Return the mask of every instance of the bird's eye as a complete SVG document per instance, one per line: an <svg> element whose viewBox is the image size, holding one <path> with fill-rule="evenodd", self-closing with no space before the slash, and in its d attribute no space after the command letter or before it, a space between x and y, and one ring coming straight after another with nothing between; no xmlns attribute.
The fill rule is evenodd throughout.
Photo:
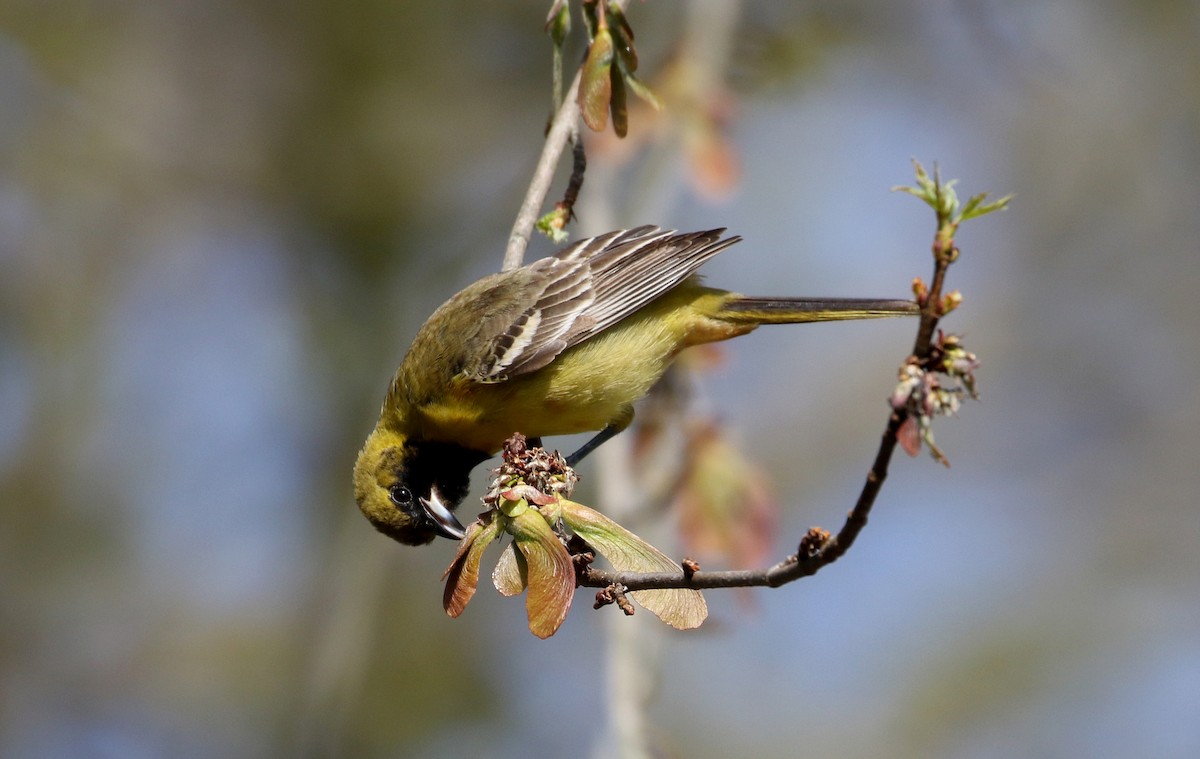
<svg viewBox="0 0 1200 759"><path fill-rule="evenodd" d="M412 493L409 488L401 484L395 484L389 490L389 494L390 498L395 505L401 507L407 507L412 505L414 498Z"/></svg>

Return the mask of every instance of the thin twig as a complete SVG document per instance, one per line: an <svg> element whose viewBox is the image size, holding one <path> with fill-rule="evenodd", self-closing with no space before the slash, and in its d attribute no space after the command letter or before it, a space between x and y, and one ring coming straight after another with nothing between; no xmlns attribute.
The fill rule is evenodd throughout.
<svg viewBox="0 0 1200 759"><path fill-rule="evenodd" d="M581 135L577 132L571 136L573 159L572 172L562 200L556 206L564 211L565 215L564 224L574 218L574 208L583 184L587 164L586 153Z"/></svg>

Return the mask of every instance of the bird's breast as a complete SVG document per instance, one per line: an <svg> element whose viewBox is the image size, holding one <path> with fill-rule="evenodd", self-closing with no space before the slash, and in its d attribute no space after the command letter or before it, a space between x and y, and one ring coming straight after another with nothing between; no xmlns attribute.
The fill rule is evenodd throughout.
<svg viewBox="0 0 1200 759"><path fill-rule="evenodd" d="M680 349L688 345L720 338L705 333L709 319L692 307L692 301L705 295L700 289L671 294L557 356L546 367L494 383L480 383L461 376L455 379L438 400L422 408L423 434L429 439L450 440L483 451L496 452L513 432L543 437L599 430L619 418L657 382Z"/></svg>

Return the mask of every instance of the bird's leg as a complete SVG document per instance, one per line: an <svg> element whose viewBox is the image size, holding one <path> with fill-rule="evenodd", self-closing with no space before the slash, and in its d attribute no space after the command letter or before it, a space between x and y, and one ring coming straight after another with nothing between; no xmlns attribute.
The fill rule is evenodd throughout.
<svg viewBox="0 0 1200 759"><path fill-rule="evenodd" d="M623 428L619 428L612 425L608 425L580 447L573 453L566 457L567 466L573 468L584 458L605 442L621 432Z"/></svg>
<svg viewBox="0 0 1200 759"><path fill-rule="evenodd" d="M602 429L594 436L573 453L566 457L567 466L574 468L580 461L610 439L620 433L630 425L634 417L634 410L631 405L622 410L621 414Z"/></svg>

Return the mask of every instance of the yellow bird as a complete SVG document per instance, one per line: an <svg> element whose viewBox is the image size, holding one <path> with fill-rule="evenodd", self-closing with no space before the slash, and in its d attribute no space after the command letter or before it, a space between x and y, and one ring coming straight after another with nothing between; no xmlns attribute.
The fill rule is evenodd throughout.
<svg viewBox="0 0 1200 759"><path fill-rule="evenodd" d="M567 461L572 464L631 423L634 403L644 396L683 348L746 334L763 324L842 320L918 314L918 304L904 300L751 297L703 286L694 272L706 261L742 239L719 229L680 234L648 225L577 241L551 256L478 280L442 304L421 327L388 389L378 421L357 458L353 479L358 507L378 530L404 544L426 544L438 535L458 539L465 533L452 511L467 494L470 470L498 451L515 431L533 438L601 430Z"/></svg>

